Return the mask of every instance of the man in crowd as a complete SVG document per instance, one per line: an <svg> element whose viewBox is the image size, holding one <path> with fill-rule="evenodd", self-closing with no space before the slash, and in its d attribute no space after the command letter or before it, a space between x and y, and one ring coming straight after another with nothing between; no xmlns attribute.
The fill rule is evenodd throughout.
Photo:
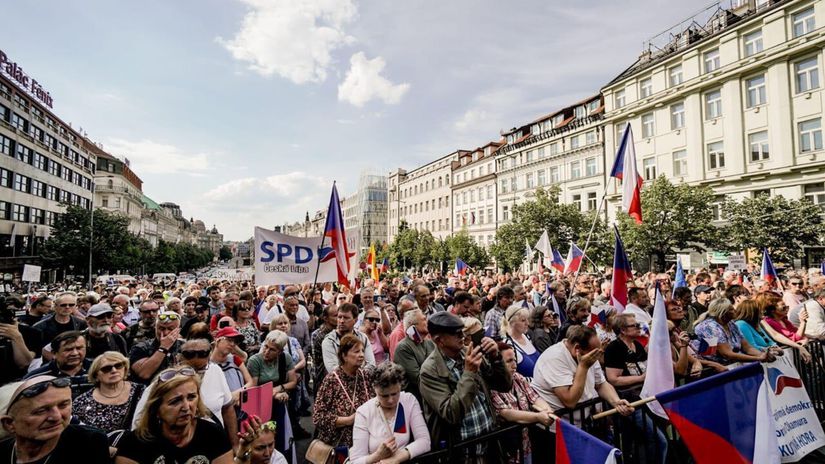
<svg viewBox="0 0 825 464"><path fill-rule="evenodd" d="M589 321L591 312L590 309L591 305L588 302L586 297L581 294L575 294L567 302L567 306L566 310L567 318L558 331L556 343L566 338L568 330L572 327L582 325Z"/></svg>
<svg viewBox="0 0 825 464"><path fill-rule="evenodd" d="M454 444L492 431L495 426L495 417L489 390L509 391L512 387L512 378L501 360L496 343L489 337L483 338L480 346L470 346L469 351L464 352L464 325L460 318L447 312L439 312L429 318L428 328L436 347L424 362L420 370L420 389L424 414L431 436L432 443L450 442ZM465 462L499 462L500 457L494 449L487 449L487 444L483 443L469 449Z"/></svg>
<svg viewBox="0 0 825 464"><path fill-rule="evenodd" d="M86 320L88 327L86 331L86 343L87 341L86 355L89 359L93 359L107 351L117 351L124 355L128 355L127 345L125 339L120 335L111 332L113 317L113 310L107 303L98 303L89 309Z"/></svg>
<svg viewBox="0 0 825 464"><path fill-rule="evenodd" d="M62 333L53 339L50 345L54 358L53 360L36 369L31 371L25 378L29 378L41 375L49 375L57 377L71 377L75 378L74 383L86 383L87 381L85 377L91 364L91 360L86 358L86 341L84 335L78 331L71 331Z"/></svg>
<svg viewBox="0 0 825 464"><path fill-rule="evenodd" d="M403 322L406 313L417 308L417 304L413 301L408 299L401 299L398 308L398 315L400 322L392 331L388 337L388 344L390 360L394 360L394 355L398 345L405 337L405 328Z"/></svg>
<svg viewBox="0 0 825 464"><path fill-rule="evenodd" d="M135 345L131 349L129 356L131 367L135 380L142 383L149 383L155 374L175 364L177 355L183 342L179 339L180 331L180 316L173 312L162 312L157 317L157 322L155 326L155 336Z"/></svg>
<svg viewBox="0 0 825 464"><path fill-rule="evenodd" d="M751 294L744 286L736 284L727 287L725 291L725 296L733 305L736 309L740 303L750 298Z"/></svg>
<svg viewBox="0 0 825 464"><path fill-rule="evenodd" d="M513 287L514 296L512 305L513 304L529 310L533 308L534 306L527 297L527 293L522 285L517 285Z"/></svg>
<svg viewBox="0 0 825 464"><path fill-rule="evenodd" d="M693 333L693 324L698 317L697 311L693 305L693 293L689 287L679 287L674 290L673 297L685 312L685 317L680 322L679 326L681 330Z"/></svg>
<svg viewBox="0 0 825 464"><path fill-rule="evenodd" d="M435 344L429 338L427 319L421 310L415 308L406 312L403 318L403 326L405 330L405 336L398 344L393 357L393 361L404 368L407 380L406 389L421 401L419 386L419 373L422 365L435 348Z"/></svg>
<svg viewBox="0 0 825 464"><path fill-rule="evenodd" d="M54 310L54 303L48 295L40 295L32 303L27 313L17 317L18 322L27 325L31 327L42 320ZM23 300L19 296L13 295L6 298L6 304L13 312L25 306Z"/></svg>
<svg viewBox="0 0 825 464"><path fill-rule="evenodd" d="M321 326L314 331L311 336L313 367L314 371L313 373L314 385L316 389L320 387L321 382L327 373L323 361L323 351L322 344L327 335L336 329L337 325L338 308L334 303L323 308L321 315Z"/></svg>
<svg viewBox="0 0 825 464"><path fill-rule="evenodd" d="M648 293L643 287L631 287L628 291L628 304L625 309L625 313L636 315L636 321L649 327L652 322L652 317L647 311L650 301ZM662 290L662 294L665 295L664 290Z"/></svg>
<svg viewBox="0 0 825 464"><path fill-rule="evenodd" d="M354 333L364 345L363 349L365 358L365 364L372 366L376 366L375 359L368 337L362 332L354 330L359 311L357 305L350 303L344 303L338 307L336 330L331 331L324 339L322 343L323 364L327 372L331 372L339 365L339 361L337 353L341 337L350 333Z"/></svg>
<svg viewBox="0 0 825 464"><path fill-rule="evenodd" d="M14 309L6 305L5 301L0 298L0 322L0 343L0 386L23 376L32 361L39 352L42 346L41 341L41 333L32 327L17 322Z"/></svg>
<svg viewBox="0 0 825 464"><path fill-rule="evenodd" d="M474 298L470 293L463 291L459 291L455 293L454 299L454 303L452 307L452 313L460 317L468 317L472 316L472 311L474 304Z"/></svg>
<svg viewBox="0 0 825 464"><path fill-rule="evenodd" d="M813 298L804 303L803 307L807 310L808 316L807 323L805 327L805 335L810 338L822 340L825 339L825 289L819 289L813 294Z"/></svg>
<svg viewBox="0 0 825 464"><path fill-rule="evenodd" d="M423 311L427 317L429 317L438 312L446 310L439 304L434 302L434 296L433 296L430 288L426 285L421 284L416 286L414 290L414 297L419 309Z"/></svg>
<svg viewBox="0 0 825 464"><path fill-rule="evenodd" d="M70 464L81 462L88 464L107 464L111 462L108 443L106 435L97 429L79 425L70 425L72 414L72 400L69 380L46 375L39 375L28 379L20 383L12 394L9 405L0 418L3 428L14 438L0 442L0 455L11 458L11 463L31 463Z"/></svg>
<svg viewBox="0 0 825 464"><path fill-rule="evenodd" d="M297 315L299 308L299 302L296 296L290 296L284 300L283 307L286 315L290 322L290 330L289 335L297 339L302 349L305 353L309 353L311 348L311 343L309 330L305 321L298 318Z"/></svg>
<svg viewBox="0 0 825 464"><path fill-rule="evenodd" d="M789 279L788 286L785 290L783 296L783 300L788 308L793 308L804 302L807 298L804 289L804 281L798 276L794 276Z"/></svg>
<svg viewBox="0 0 825 464"><path fill-rule="evenodd" d="M140 319L140 312L138 307L132 304L128 295L124 294L116 294L111 301L112 308L119 307L123 313L122 322L127 326L131 326L136 324Z"/></svg>
<svg viewBox="0 0 825 464"><path fill-rule="evenodd" d="M75 293L71 292L65 292L58 295L55 301L55 311L53 317L46 318L33 326L42 333L42 342L44 346L50 343L55 337L64 332L75 331L81 331L86 329L87 325L85 321L72 314L77 306L77 297ZM47 360L51 359L51 355L44 353L45 359Z"/></svg>
<svg viewBox="0 0 825 464"><path fill-rule="evenodd" d="M209 325L210 327L210 331L214 333L218 330L218 321L224 317L231 317L233 316L232 312L239 300L239 292L232 290L227 290L223 299L223 307L222 311L211 316Z"/></svg>
<svg viewBox="0 0 825 464"><path fill-rule="evenodd" d="M185 316L182 320L181 329L181 334L183 337L187 337L190 329L194 324L199 323L208 323L209 308L207 303L198 303L195 307L195 316L192 318L188 318L188 320Z"/></svg>
<svg viewBox="0 0 825 464"><path fill-rule="evenodd" d="M221 296L221 289L216 284L207 288L207 295L209 299L209 307L210 317L214 315L219 314L224 312L224 303Z"/></svg>
<svg viewBox="0 0 825 464"><path fill-rule="evenodd" d="M700 284L695 287L694 291L695 301L691 305L697 315L697 317L700 316L708 310L708 304L713 293L713 287L706 285Z"/></svg>
<svg viewBox="0 0 825 464"><path fill-rule="evenodd" d="M140 320L129 328L125 338L130 349L143 342L154 338L156 333L155 326L157 317L159 310L159 306L152 300L145 300L139 306Z"/></svg>
<svg viewBox="0 0 825 464"><path fill-rule="evenodd" d="M501 320L507 308L512 304L514 297L514 292L510 286L502 286L498 288L496 295L496 305L486 313L484 324L485 334L495 340L500 338L499 332Z"/></svg>

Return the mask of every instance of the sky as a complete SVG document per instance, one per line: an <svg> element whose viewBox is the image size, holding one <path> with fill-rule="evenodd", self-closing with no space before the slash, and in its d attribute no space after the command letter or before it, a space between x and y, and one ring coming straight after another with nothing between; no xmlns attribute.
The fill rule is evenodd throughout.
<svg viewBox="0 0 825 464"><path fill-rule="evenodd" d="M101 0L47 0L20 2L5 1L3 7L4 24L0 31L0 48L52 94L56 114L116 156L130 159L131 167L143 181L143 192L157 202L179 203L185 216L216 225L226 240L247 240L256 226L268 227L296 221L328 205L331 183L336 180L341 197L355 193L360 172L386 173L395 168L412 169L459 149L473 149L500 138L501 132L598 93L600 88L636 60L645 41L697 12L702 4L673 0L503 1L487 0L145 0L132 2Z"/></svg>

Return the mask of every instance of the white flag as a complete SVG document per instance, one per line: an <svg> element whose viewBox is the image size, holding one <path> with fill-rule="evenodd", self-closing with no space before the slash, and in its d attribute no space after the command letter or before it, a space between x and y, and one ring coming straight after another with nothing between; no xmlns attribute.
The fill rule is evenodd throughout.
<svg viewBox="0 0 825 464"><path fill-rule="evenodd" d="M646 398L673 389L675 384L667 319L666 309L663 296L657 287L651 331L648 347L648 355L646 375L640 396ZM658 402L656 401L647 404L651 411L660 416L667 419L668 417Z"/></svg>

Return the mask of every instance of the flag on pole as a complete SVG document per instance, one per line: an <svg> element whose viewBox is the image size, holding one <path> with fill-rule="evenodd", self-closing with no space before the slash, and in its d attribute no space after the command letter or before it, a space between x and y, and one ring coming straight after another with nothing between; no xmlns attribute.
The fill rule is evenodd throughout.
<svg viewBox="0 0 825 464"><path fill-rule="evenodd" d="M677 255L677 265L672 297L675 293L676 288L683 287L688 287L685 277L685 273L682 264L681 260Z"/></svg>
<svg viewBox="0 0 825 464"><path fill-rule="evenodd" d="M558 420L556 430L556 456L555 463L560 464L615 464L617 455L621 454L620 450L598 439L564 420Z"/></svg>
<svg viewBox="0 0 825 464"><path fill-rule="evenodd" d="M622 180L622 209L628 213L638 224L642 224L641 190L643 182L643 178L639 174L636 165L636 159L635 148L632 131L630 123L627 123L625 130L618 148L610 176Z"/></svg>
<svg viewBox="0 0 825 464"><path fill-rule="evenodd" d="M569 274L578 272L582 262L584 254L575 243L571 242L571 245L566 262L566 265L564 269L564 274Z"/></svg>
<svg viewBox="0 0 825 464"><path fill-rule="evenodd" d="M607 314L605 306L599 306L591 305L590 319L587 325L592 328L593 328L597 325L605 326L607 322Z"/></svg>
<svg viewBox="0 0 825 464"><path fill-rule="evenodd" d="M641 397L649 397L673 389L675 384L670 338L667 323L667 315L664 298L657 284L650 338L647 345L648 355L647 368L641 392ZM652 412L666 419L667 415L660 405L656 401L647 405Z"/></svg>
<svg viewBox="0 0 825 464"><path fill-rule="evenodd" d="M543 254L545 258L552 258L552 248L550 244L547 230L544 230L542 234L534 247L537 250Z"/></svg>
<svg viewBox="0 0 825 464"><path fill-rule="evenodd" d="M777 274L769 254L769 253L766 247L763 251L763 257L760 278L765 281L769 283L776 282L778 281Z"/></svg>
<svg viewBox="0 0 825 464"><path fill-rule="evenodd" d="M339 284L345 285L349 284L350 258L340 204L337 188L334 182L332 189L331 197L327 213L324 234L324 239L329 238L331 242L331 251L327 254L327 258L334 257L336 264Z"/></svg>
<svg viewBox="0 0 825 464"><path fill-rule="evenodd" d="M566 267L566 264L559 251L555 248L551 248L552 254L552 260L550 264L552 268L556 269L559 272L563 273Z"/></svg>
<svg viewBox="0 0 825 464"><path fill-rule="evenodd" d="M547 290L550 295L551 306L554 313L558 314L560 324L564 323L566 319L564 311L562 311L555 296L553 291L550 287L550 284L547 284Z"/></svg>
<svg viewBox="0 0 825 464"><path fill-rule="evenodd" d="M614 260L610 297L611 305L615 308L617 313L622 313L628 303L628 292L627 281L632 279L632 271L629 259L627 257L618 229L614 226L615 241Z"/></svg>
<svg viewBox="0 0 825 464"><path fill-rule="evenodd" d="M456 259L455 268L455 274L458 275L462 276L466 275L467 271L469 267L464 261L459 258Z"/></svg>
<svg viewBox="0 0 825 464"><path fill-rule="evenodd" d="M528 263L532 262L533 256L534 258L534 253L532 248L529 244L529 242L525 237L525 257Z"/></svg>
<svg viewBox="0 0 825 464"><path fill-rule="evenodd" d="M367 258L367 264L370 270L370 276L376 283L379 279L379 271L378 267L377 262L376 252L374 244L371 244L369 250Z"/></svg>
<svg viewBox="0 0 825 464"><path fill-rule="evenodd" d="M380 271L381 273L385 273L389 271L389 258L387 257L385 257L380 267Z"/></svg>
<svg viewBox="0 0 825 464"><path fill-rule="evenodd" d="M678 431L697 464L736 463L766 464L780 462L776 433L776 427L769 402L763 369L761 363L753 362L739 368L715 375L657 395L657 399Z"/></svg>

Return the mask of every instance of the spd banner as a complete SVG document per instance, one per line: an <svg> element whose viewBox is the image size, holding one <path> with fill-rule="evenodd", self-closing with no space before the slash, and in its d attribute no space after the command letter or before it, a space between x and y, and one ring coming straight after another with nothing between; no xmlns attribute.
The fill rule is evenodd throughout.
<svg viewBox="0 0 825 464"><path fill-rule="evenodd" d="M262 228L256 226L254 235L255 249L255 285L276 285L313 283L318 269L318 283L333 282L337 281L337 272L334 256L327 240L322 248L322 237L293 237Z"/></svg>

